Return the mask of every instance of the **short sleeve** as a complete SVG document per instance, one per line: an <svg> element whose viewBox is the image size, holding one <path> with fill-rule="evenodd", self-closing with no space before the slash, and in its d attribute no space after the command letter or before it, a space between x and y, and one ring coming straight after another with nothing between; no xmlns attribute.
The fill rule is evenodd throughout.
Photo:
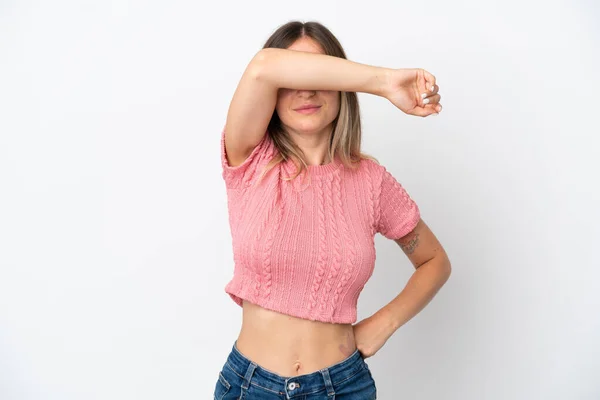
<svg viewBox="0 0 600 400"><path fill-rule="evenodd" d="M273 155L273 144L267 132L259 143L255 147L247 158L240 164L232 167L228 162L225 145L225 130L223 129L221 135L221 154L222 176L226 184L226 188L237 188L249 185L259 176L262 171L262 167L267 165Z"/></svg>
<svg viewBox="0 0 600 400"><path fill-rule="evenodd" d="M395 240L400 238L411 232L415 228L421 217L419 208L416 203L398 181L383 166L383 173L381 183L378 205L379 217L377 223L377 232L382 234L386 238Z"/></svg>

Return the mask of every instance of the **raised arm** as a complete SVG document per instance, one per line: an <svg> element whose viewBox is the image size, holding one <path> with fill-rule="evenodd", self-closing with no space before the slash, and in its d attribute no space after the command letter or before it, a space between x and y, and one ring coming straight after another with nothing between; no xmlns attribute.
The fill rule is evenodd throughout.
<svg viewBox="0 0 600 400"><path fill-rule="evenodd" d="M387 98L397 107L408 114L426 116L439 110L435 106L439 99L434 76L422 69L392 69L363 64L337 57L315 53L275 48L267 48L259 51L253 58L246 69L235 92L228 111L226 126L225 144L229 163L233 166L241 164L260 141L265 133L276 106L278 88L313 90L330 90L369 93Z"/></svg>
<svg viewBox="0 0 600 400"><path fill-rule="evenodd" d="M225 128L225 145L228 164L235 167L244 161L260 141L265 133L276 106L278 87L272 83L258 77L262 74L261 70L265 63L263 50L255 55L246 68L235 91L229 107Z"/></svg>
<svg viewBox="0 0 600 400"><path fill-rule="evenodd" d="M260 56L260 66L257 79L272 84L279 88L285 88L309 90L329 90L351 92L363 92L381 96L387 99L398 108L409 115L424 116L441 111L439 89L437 85L435 76L422 68L388 68L363 64L345 59L321 54L274 48L262 49Z"/></svg>
<svg viewBox="0 0 600 400"><path fill-rule="evenodd" d="M342 58L321 54L274 48L263 49L260 60L262 61L258 79L271 84L279 88L284 88L310 90L327 90L370 93L376 95L384 96L390 69L362 64Z"/></svg>

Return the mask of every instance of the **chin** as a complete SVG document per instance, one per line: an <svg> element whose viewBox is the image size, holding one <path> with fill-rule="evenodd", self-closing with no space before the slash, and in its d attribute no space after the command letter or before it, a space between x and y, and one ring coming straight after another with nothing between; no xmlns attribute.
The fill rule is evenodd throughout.
<svg viewBox="0 0 600 400"><path fill-rule="evenodd" d="M300 123L286 124L289 128L299 133L306 134L316 134L320 132L330 124L316 123L312 123L305 121Z"/></svg>

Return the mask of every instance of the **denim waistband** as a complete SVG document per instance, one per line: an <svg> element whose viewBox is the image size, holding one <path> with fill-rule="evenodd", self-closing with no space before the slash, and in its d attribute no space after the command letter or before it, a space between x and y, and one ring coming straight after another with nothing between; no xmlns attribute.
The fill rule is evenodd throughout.
<svg viewBox="0 0 600 400"><path fill-rule="evenodd" d="M235 341L226 363L236 374L244 379L244 385L246 389L250 381L255 382L264 388L274 391L284 393L290 398L302 395L306 395L325 390L330 396L334 393L333 386L349 379L365 368L365 362L357 349L346 359L338 363L311 373L292 377L281 376L260 366L247 358L237 349L237 341Z"/></svg>

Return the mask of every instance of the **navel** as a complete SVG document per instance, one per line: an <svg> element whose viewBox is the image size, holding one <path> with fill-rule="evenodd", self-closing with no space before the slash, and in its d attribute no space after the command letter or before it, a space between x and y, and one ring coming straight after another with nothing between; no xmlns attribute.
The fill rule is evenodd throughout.
<svg viewBox="0 0 600 400"><path fill-rule="evenodd" d="M296 373L299 372L302 367L301 363L299 362L295 362L293 366L294 370Z"/></svg>

